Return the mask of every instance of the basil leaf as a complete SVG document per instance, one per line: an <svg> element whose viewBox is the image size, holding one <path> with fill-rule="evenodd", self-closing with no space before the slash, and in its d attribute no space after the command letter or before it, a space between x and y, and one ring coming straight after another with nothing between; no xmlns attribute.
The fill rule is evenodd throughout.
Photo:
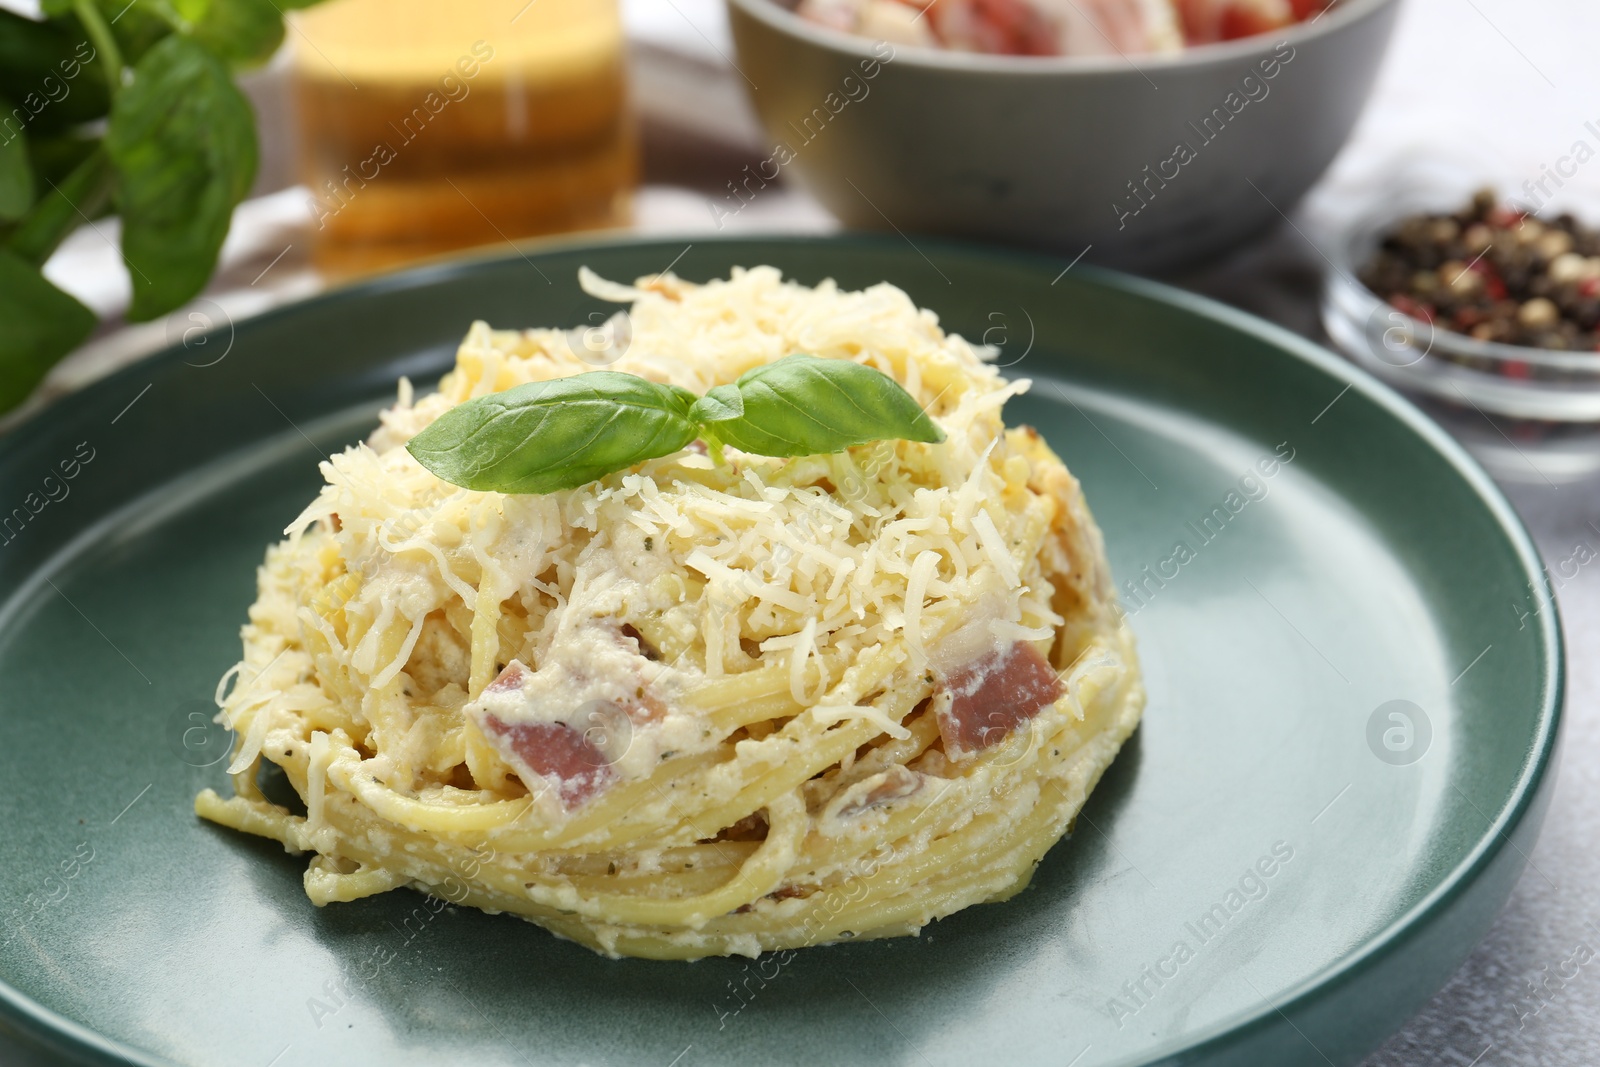
<svg viewBox="0 0 1600 1067"><path fill-rule="evenodd" d="M474 490L535 494L574 488L646 460L679 451L695 439L699 431L689 412L695 398L688 391L619 372L595 371L549 381L532 383L470 400L447 412L408 442L408 452L442 480Z"/></svg>
<svg viewBox="0 0 1600 1067"><path fill-rule="evenodd" d="M75 19L40 22L0 9L0 95L9 98L0 120L0 137L14 133L16 122L26 123L30 134L59 131L104 116L110 103L102 65L95 62L95 50Z"/></svg>
<svg viewBox="0 0 1600 1067"><path fill-rule="evenodd" d="M6 247L17 256L36 265L44 264L67 234L76 228L84 217L95 219L110 202L114 177L104 153L97 145L91 145L89 151L69 173L58 179L52 178L56 186L43 192L9 237Z"/></svg>
<svg viewBox="0 0 1600 1067"><path fill-rule="evenodd" d="M53 364L87 338L98 321L92 311L45 279L37 268L10 251L0 250L0 410L10 409L27 398Z"/></svg>
<svg viewBox="0 0 1600 1067"><path fill-rule="evenodd" d="M792 355L744 373L732 386L718 386L696 403L693 413L720 442L750 453L779 457L830 453L878 440L895 438L932 443L944 440L943 432L900 385L881 371L847 360L801 355Z"/></svg>
<svg viewBox="0 0 1600 1067"><path fill-rule="evenodd" d="M25 135L21 131L11 132L0 126L0 221L14 221L19 219L30 209L35 197L34 175L30 163ZM4 99L0 97L0 108L10 111Z"/></svg>
<svg viewBox="0 0 1600 1067"><path fill-rule="evenodd" d="M109 28L126 64L136 64L153 45L173 32L177 16L168 0L89 0ZM40 8L48 23L69 32L76 41L87 36L75 0L40 0Z"/></svg>
<svg viewBox="0 0 1600 1067"><path fill-rule="evenodd" d="M172 34L175 14L166 0L142 0L132 3L127 0L90 0L107 24L126 64L135 65L159 42ZM74 23L80 26L75 3L69 0L65 6ZM46 3L45 10L50 14L52 5Z"/></svg>
<svg viewBox="0 0 1600 1067"><path fill-rule="evenodd" d="M692 413L697 420L704 425L725 422L744 417L744 407L743 398L735 385L715 386L696 402L692 409Z"/></svg>
<svg viewBox="0 0 1600 1067"><path fill-rule="evenodd" d="M104 143L119 176L118 205L123 227L122 250L131 272L133 299L128 318L137 321L151 319L184 303L201 290L211 274L235 207L248 191L258 163L254 124L249 103L231 83L227 67L200 44L177 35L157 42L135 66L133 82L116 94Z"/></svg>
<svg viewBox="0 0 1600 1067"><path fill-rule="evenodd" d="M260 63L270 58L284 39L284 26L281 12L271 0L176 0L174 6L182 17L192 23L190 35L221 58L248 65Z"/></svg>
<svg viewBox="0 0 1600 1067"><path fill-rule="evenodd" d="M99 136L85 136L77 132L43 137L29 136L28 150L32 168L37 180L36 189L48 188L51 183L60 184L99 148L100 140Z"/></svg>

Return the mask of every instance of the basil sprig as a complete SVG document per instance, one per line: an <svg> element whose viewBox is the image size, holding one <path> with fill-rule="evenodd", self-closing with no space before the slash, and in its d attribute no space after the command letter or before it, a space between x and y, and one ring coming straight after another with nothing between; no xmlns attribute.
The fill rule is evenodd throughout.
<svg viewBox="0 0 1600 1067"><path fill-rule="evenodd" d="M233 209L247 194L257 168L257 149L250 104L232 84L227 65L194 39L173 34L152 47L136 64L132 81L115 95L104 146L118 177L118 205L122 220L122 252L130 268L133 296L128 317L136 322L157 317L200 292L211 274L229 227Z"/></svg>
<svg viewBox="0 0 1600 1067"><path fill-rule="evenodd" d="M309 0L40 0L38 18L0 9L0 413L22 402L56 361L87 338L96 326L96 314L45 278L40 270L66 236L85 222L113 212L122 218L122 256L129 269L133 295L127 317L134 322L156 318L193 299L211 276L235 206L247 195L257 168L256 130L251 106L232 81L238 71L267 61L284 37L283 12L317 2Z"/></svg>
<svg viewBox="0 0 1600 1067"><path fill-rule="evenodd" d="M617 372L599 371L525 385L470 400L445 413L411 440L407 450L441 480L473 490L536 494L575 488L646 460L671 454L702 438L720 463L723 444L751 453L779 457L829 453L878 440L895 438L937 444L944 433L899 384L877 370L850 361L794 355L749 371L732 384L715 387L700 399L684 389Z"/></svg>
<svg viewBox="0 0 1600 1067"><path fill-rule="evenodd" d="M693 415L721 442L750 453L779 457L832 453L885 438L902 438L926 442L942 441L944 435L909 394L897 382L877 370L848 360L824 359L806 355L792 355L744 373L734 384L715 387L696 403Z"/></svg>
<svg viewBox="0 0 1600 1067"><path fill-rule="evenodd" d="M696 397L688 391L619 372L596 371L565 378L527 384L465 402L442 416L410 441L407 448L418 461L445 481L473 490L536 494L576 487L628 466L682 449L697 437L697 426L689 414Z"/></svg>

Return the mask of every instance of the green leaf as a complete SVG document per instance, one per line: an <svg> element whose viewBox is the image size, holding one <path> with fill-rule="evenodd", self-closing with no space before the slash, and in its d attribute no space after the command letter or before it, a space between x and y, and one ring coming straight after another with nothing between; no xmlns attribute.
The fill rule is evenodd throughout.
<svg viewBox="0 0 1600 1067"><path fill-rule="evenodd" d="M204 0L199 6L204 10L193 22L191 33L194 39L224 59L243 64L258 64L270 58L284 39L284 25L281 12L271 0Z"/></svg>
<svg viewBox="0 0 1600 1067"><path fill-rule="evenodd" d="M89 150L69 173L60 179L50 178L54 185L40 195L8 239L7 248L21 259L41 266L70 232L80 226L85 218L94 219L109 204L114 177L108 159L98 145L91 145Z"/></svg>
<svg viewBox="0 0 1600 1067"><path fill-rule="evenodd" d="M688 413L695 397L683 389L616 372L597 371L549 381L532 383L470 400L447 412L411 440L407 448L418 461L443 480L473 490L534 494L574 488L637 463L681 450L697 437L697 426Z"/></svg>
<svg viewBox="0 0 1600 1067"><path fill-rule="evenodd" d="M931 443L942 441L945 435L907 392L889 376L869 367L846 360L795 354L746 372L731 386L715 387L695 405L693 413L720 442L750 453L781 457L829 453L878 440L895 438Z"/></svg>
<svg viewBox="0 0 1600 1067"><path fill-rule="evenodd" d="M889 437L938 443L945 435L893 378L854 362L795 355L748 372L732 385L717 386L698 399L684 389L617 372L599 371L522 386L468 401L446 413L408 443L410 454L442 480L474 490L513 493L543 493L574 488L637 463L681 450L704 431L718 463L722 442L759 455L792 456L831 452Z"/></svg>
<svg viewBox="0 0 1600 1067"><path fill-rule="evenodd" d="M99 148L100 140L99 136L87 136L79 132L41 137L29 135L28 152L39 189L48 188L51 183L60 184Z"/></svg>
<svg viewBox="0 0 1600 1067"><path fill-rule="evenodd" d="M35 267L9 251L0 250L0 410L8 410L27 398L53 364L87 338L96 325L96 317L89 309L45 279Z"/></svg>
<svg viewBox="0 0 1600 1067"><path fill-rule="evenodd" d="M89 4L99 13L101 22L105 24L125 63L134 64L159 41L172 33L181 20L168 0L89 0ZM76 0L41 0L40 6L49 23L72 33L74 41L81 40L86 34Z"/></svg>
<svg viewBox="0 0 1600 1067"><path fill-rule="evenodd" d="M105 145L119 178L118 204L123 226L122 249L132 277L133 299L128 317L136 321L154 318L182 304L201 290L212 272L234 208L248 191L258 162L251 106L231 83L227 67L204 47L179 35L160 40L135 66L133 82L121 90L114 101Z"/></svg>
<svg viewBox="0 0 1600 1067"><path fill-rule="evenodd" d="M35 197L34 177L29 158L26 139L21 131L12 133L0 127L0 220L13 221L21 218L31 206ZM7 103L0 97L0 108Z"/></svg>
<svg viewBox="0 0 1600 1067"><path fill-rule="evenodd" d="M742 418L744 414L743 398L735 385L715 386L696 402L691 412L702 425L729 421Z"/></svg>
<svg viewBox="0 0 1600 1067"><path fill-rule="evenodd" d="M140 0L133 4L126 0L91 0L108 26L126 64L135 65L158 43L172 34L178 19L167 0Z"/></svg>
<svg viewBox="0 0 1600 1067"><path fill-rule="evenodd" d="M109 106L109 94L103 72L104 64L97 62L96 52L76 18L39 22L0 9L0 95L9 99L0 116L0 136L12 133L22 124L32 133L53 133L104 116Z"/></svg>

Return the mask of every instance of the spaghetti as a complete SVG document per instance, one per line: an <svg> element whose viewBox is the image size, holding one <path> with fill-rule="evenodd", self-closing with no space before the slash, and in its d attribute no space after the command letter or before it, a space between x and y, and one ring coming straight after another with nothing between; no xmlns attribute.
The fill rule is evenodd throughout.
<svg viewBox="0 0 1600 1067"><path fill-rule="evenodd" d="M886 283L860 292L798 286L763 266L699 286L664 274L625 287L583 274L589 292L633 307L587 344L561 330L499 331L474 323L437 394L414 399L408 382L372 437L324 462L325 488L268 552L243 637L244 657L219 686L220 719L235 732L231 799L201 792L199 815L313 855L304 882L319 906L407 886L493 912L511 912L609 955L688 959L913 933L935 918L1019 892L1137 724L1144 699L1130 636L1117 609L1100 536L1074 478L1031 428L1005 428L1000 407L1028 384L1003 380L975 349ZM454 404L519 384L608 367L701 392L793 352L864 362L899 380L947 433L942 444L889 441L787 461L729 451L721 464L694 447L568 491L533 497L464 490L440 481L410 457L403 444ZM302 805L272 804L257 783L265 762L280 767Z"/></svg>

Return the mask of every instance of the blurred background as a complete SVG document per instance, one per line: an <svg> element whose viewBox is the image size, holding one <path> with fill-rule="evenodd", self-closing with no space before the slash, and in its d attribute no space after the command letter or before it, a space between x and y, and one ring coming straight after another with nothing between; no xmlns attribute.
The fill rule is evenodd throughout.
<svg viewBox="0 0 1600 1067"><path fill-rule="evenodd" d="M1482 186L1510 201L1600 227L1600 67L1593 60L1600 8L1585 0L1341 0L1323 13L1328 32L1299 39L1285 59L1272 35L1215 46L1221 59L1163 66L1106 40L1075 80L1010 73L996 58L874 51L873 40L818 46L814 31L776 31L760 0L332 0L292 14L283 48L239 81L255 113L261 155L253 186L235 213L215 275L198 298L150 322L127 322L132 292L114 217L80 227L47 260L44 275L99 316L94 335L53 369L18 418L140 357L348 280L463 250L509 253L529 239L601 233L700 236L871 227L915 240L928 231L1040 246L1068 271L1081 261L1129 268L1220 299L1338 349L1410 393L1475 451L1511 494L1550 560L1600 542L1600 354L1580 351L1546 365L1535 352L1476 351L1441 359L1452 344L1425 314L1400 320L1356 278L1379 243L1409 212L1458 210ZM1586 900L1600 872L1600 731L1594 718L1600 682L1584 652L1600 637L1600 578L1554 574L1573 657L1566 756L1555 801L1531 868L1493 932L1453 981L1370 1064L1600 1064L1600 978L1585 970L1530 1017L1516 1007L1579 942L1600 943ZM844 98L811 129L802 125L835 86ZM1194 129L1194 161L1175 155L1173 129ZM1204 127L1234 91L1245 101Z"/></svg>
<svg viewBox="0 0 1600 1067"><path fill-rule="evenodd" d="M130 285L114 217L70 235L47 264L45 276L94 310L102 326L85 346L57 366L34 404L211 324L235 320L365 273L468 247L505 249L512 241L549 234L608 229L619 234L828 232L847 225L1039 243L1062 256L1155 275L1222 299L1324 341L1321 288L1328 273L1352 274L1349 236L1373 220L1395 216L1397 197L1436 208L1458 207L1480 185L1525 199L1587 130L1599 76L1579 56L1600 15L1576 0L1346 0L1359 24L1305 43L1262 99L1170 184L1150 175L1171 165L1169 127L1193 126L1250 70L1250 55L1192 77L1132 57L1099 57L1105 76L1066 84L958 71L967 81L920 77L905 48L813 144L782 133L823 99L838 71L818 63L814 50L775 51L759 34L736 44L724 0L469 0L445 8L421 0L340 0L293 13L284 48L239 81L256 112L262 162L200 301L129 326ZM1566 425L1486 425L1467 404L1436 413L1480 452L1498 477L1541 483L1600 470L1600 449ZM1600 174L1578 171L1543 209L1584 213L1600 191ZM989 130L992 144L945 151ZM1276 38L1235 43L1268 55ZM801 146L779 167L775 144Z"/></svg>

